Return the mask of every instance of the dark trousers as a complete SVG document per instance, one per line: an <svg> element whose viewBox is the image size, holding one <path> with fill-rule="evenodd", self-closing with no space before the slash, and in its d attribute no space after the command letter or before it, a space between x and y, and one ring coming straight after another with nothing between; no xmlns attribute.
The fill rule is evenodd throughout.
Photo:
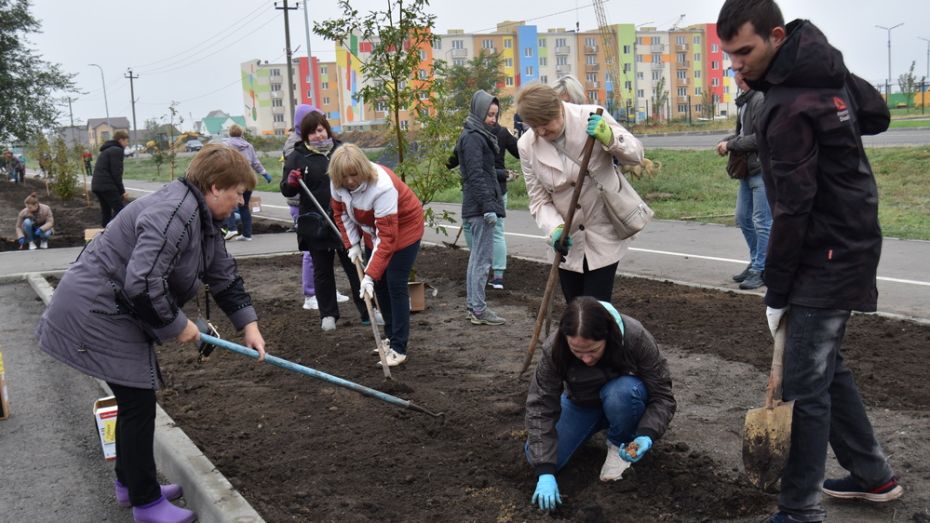
<svg viewBox="0 0 930 523"><path fill-rule="evenodd" d="M239 231L242 236L247 237L252 237L252 220L250 202L252 191L245 191L243 195L244 204L238 207L239 220L241 221L241 228ZM234 213L226 220L226 225L229 230L236 230L239 225L236 219L236 213Z"/></svg>
<svg viewBox="0 0 930 523"><path fill-rule="evenodd" d="M115 472L118 480L128 489L132 506L139 506L156 501L161 495L160 487L157 479L153 445L155 428L156 398L154 390L128 387L108 382L109 386L115 395L118 407L116 426L116 459Z"/></svg>
<svg viewBox="0 0 930 523"><path fill-rule="evenodd" d="M619 262L614 263L596 270L589 270L586 258L583 262L583 272L579 273L563 269L559 269L559 278L566 304L570 303L575 298L579 296L590 296L602 301L610 302L613 288L616 271Z"/></svg>
<svg viewBox="0 0 930 523"><path fill-rule="evenodd" d="M100 203L101 213L101 226L105 228L109 222L123 207L123 196L117 191L93 191Z"/></svg>
<svg viewBox="0 0 930 523"><path fill-rule="evenodd" d="M408 284L410 273L418 253L420 245L420 240L413 244L398 251L394 252L382 278L375 283L375 291L385 323L385 336L389 338L391 348L400 354L406 354L409 334L410 302Z"/></svg>
<svg viewBox="0 0 930 523"><path fill-rule="evenodd" d="M819 309L793 305L787 314L788 328L784 359L783 396L785 401L795 400L792 420L791 443L788 460L782 476L778 507L800 521L822 521L826 514L821 499L821 487L824 477L828 442L833 449L838 462L860 484L869 487L883 484L891 479L893 472L874 434L852 374L843 361L841 346L850 312L846 310Z"/></svg>
<svg viewBox="0 0 930 523"><path fill-rule="evenodd" d="M321 317L331 316L338 320L340 316L338 305L336 299L336 285L334 271L334 256L338 258L350 283L351 297L363 321L368 320L367 309L363 300L359 297L360 289L360 282L357 271L344 249L313 250L309 251L313 262L313 274L315 291Z"/></svg>

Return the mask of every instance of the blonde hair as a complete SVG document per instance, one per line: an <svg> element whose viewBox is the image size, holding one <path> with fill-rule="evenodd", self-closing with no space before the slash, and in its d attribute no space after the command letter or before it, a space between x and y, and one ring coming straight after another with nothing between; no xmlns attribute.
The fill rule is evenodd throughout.
<svg viewBox="0 0 930 523"><path fill-rule="evenodd" d="M570 103L577 104L585 104L586 102L583 87L579 80L573 75L566 75L557 79L552 86L561 99Z"/></svg>
<svg viewBox="0 0 930 523"><path fill-rule="evenodd" d="M39 203L36 192L33 192L27 196L24 201L24 204L28 207L34 205L38 205Z"/></svg>
<svg viewBox="0 0 930 523"><path fill-rule="evenodd" d="M344 144L337 148L333 153L330 159L328 173L332 180L333 185L337 188L341 188L345 187L345 179L352 174L357 174L364 182L369 182L377 179L377 172L373 164L359 147L353 144Z"/></svg>
<svg viewBox="0 0 930 523"><path fill-rule="evenodd" d="M523 88L518 95L516 111L527 125L532 128L546 125L561 115L562 103L555 89L547 85L539 83L533 83Z"/></svg>
<svg viewBox="0 0 930 523"><path fill-rule="evenodd" d="M243 130L238 124L234 124L228 128L228 133L230 137L241 137L243 134Z"/></svg>
<svg viewBox="0 0 930 523"><path fill-rule="evenodd" d="M243 155L233 148L221 143L212 143L206 145L192 160L186 172L186 180L205 194L215 185L219 189L227 189L242 184L249 190L254 189L257 180L248 161Z"/></svg>

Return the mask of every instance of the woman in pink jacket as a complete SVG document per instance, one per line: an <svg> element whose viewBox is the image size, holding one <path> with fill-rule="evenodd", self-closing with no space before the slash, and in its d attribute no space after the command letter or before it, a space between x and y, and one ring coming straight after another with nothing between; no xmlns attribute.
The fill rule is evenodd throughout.
<svg viewBox="0 0 930 523"><path fill-rule="evenodd" d="M552 249L558 249L573 192L579 173L583 147L589 136L597 140L588 165L589 174L606 190L619 191L619 174L614 167L614 158L621 163L638 164L643 160L643 144L605 112L602 117L594 113L599 106L564 103L552 87L533 83L522 90L517 98L517 111L529 129L519 140L518 147L529 199L529 209L538 226L546 232ZM610 301L616 271L620 260L627 251L628 241L619 238L605 210L596 185L590 178L584 182L565 249L556 253L564 258L559 270L560 284L567 304L580 295L592 296L603 301Z"/></svg>

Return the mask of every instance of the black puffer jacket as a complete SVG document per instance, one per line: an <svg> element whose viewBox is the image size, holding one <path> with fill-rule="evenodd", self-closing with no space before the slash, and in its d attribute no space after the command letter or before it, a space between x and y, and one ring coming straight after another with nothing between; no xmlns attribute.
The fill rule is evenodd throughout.
<svg viewBox="0 0 930 523"><path fill-rule="evenodd" d="M774 216L764 274L767 291L765 302L772 307L781 308L789 304L820 308L866 311L876 311L877 297L876 276L882 241L878 218L878 193L871 167L862 145L861 134L876 134L887 129L891 117L884 101L872 86L846 69L840 52L830 45L821 31L807 20L797 20L787 25L788 34L762 79L749 83L751 87L765 92L765 101L756 128L767 195Z"/></svg>
<svg viewBox="0 0 930 523"><path fill-rule="evenodd" d="M333 140L333 147L327 155L309 151L304 142L298 142L291 153L286 158L283 170L283 178L280 184L281 193L287 197L300 196L300 210L301 214L318 211L316 207L311 200L299 187L295 188L290 186L287 182L290 171L297 168L303 172L303 181L320 204L329 212L331 208L331 198L330 179L327 173L330 158L332 154L343 143L337 140Z"/></svg>
<svg viewBox="0 0 930 523"><path fill-rule="evenodd" d="M507 194L507 180L508 176L505 165L505 153L508 152L515 158L519 160L519 152L516 138L511 133L508 129L498 124L494 124L493 132L498 140L499 149L495 157L495 168L497 176L497 180L500 185L502 194ZM446 164L448 169L452 169L456 167L460 164L456 151L453 152Z"/></svg>
<svg viewBox="0 0 930 523"><path fill-rule="evenodd" d="M102 145L94 169L91 188L92 192L116 192L120 194L125 193L123 181L124 150L117 140L109 140Z"/></svg>

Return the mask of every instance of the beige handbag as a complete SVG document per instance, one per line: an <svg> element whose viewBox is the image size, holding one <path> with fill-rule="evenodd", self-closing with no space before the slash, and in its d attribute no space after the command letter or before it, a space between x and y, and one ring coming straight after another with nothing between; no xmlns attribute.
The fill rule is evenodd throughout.
<svg viewBox="0 0 930 523"><path fill-rule="evenodd" d="M620 185L619 191L615 192L605 189L589 172L589 176L597 186L607 214L621 240L631 237L641 231L653 218L654 212L643 200L624 176L615 169Z"/></svg>
<svg viewBox="0 0 930 523"><path fill-rule="evenodd" d="M653 219L654 211L648 206L614 164L613 169L619 180L619 190L615 192L605 188L590 172L586 173L597 187L606 212L617 233L621 240L629 238L641 231ZM564 156L580 167L579 163L557 144L553 143L556 149Z"/></svg>

